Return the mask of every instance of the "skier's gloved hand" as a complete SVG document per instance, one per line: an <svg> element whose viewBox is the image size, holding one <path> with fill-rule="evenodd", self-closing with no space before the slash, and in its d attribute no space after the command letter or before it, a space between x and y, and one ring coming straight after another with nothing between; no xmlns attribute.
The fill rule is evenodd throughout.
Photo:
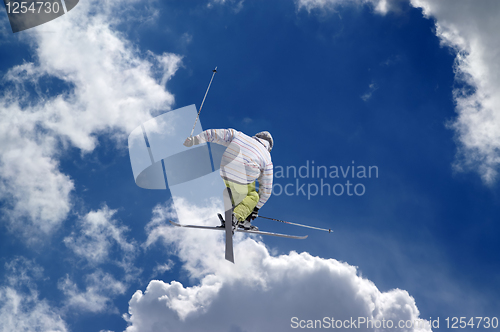
<svg viewBox="0 0 500 332"><path fill-rule="evenodd" d="M199 143L199 138L196 136L191 136L187 138L183 144L184 146L188 147L192 147L194 145L198 145Z"/></svg>
<svg viewBox="0 0 500 332"><path fill-rule="evenodd" d="M249 217L251 221L252 220L253 220L257 218L258 217L258 213L259 209L258 208L254 208L253 212L251 213Z"/></svg>

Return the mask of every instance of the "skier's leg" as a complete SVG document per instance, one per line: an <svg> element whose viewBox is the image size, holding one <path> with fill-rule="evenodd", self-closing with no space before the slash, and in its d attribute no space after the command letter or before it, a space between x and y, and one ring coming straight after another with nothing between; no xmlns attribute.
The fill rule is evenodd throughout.
<svg viewBox="0 0 500 332"><path fill-rule="evenodd" d="M259 196L255 188L255 182L254 182L247 185L247 194L245 198L234 208L234 212L236 216L239 221L244 221L252 212L256 206L259 200Z"/></svg>
<svg viewBox="0 0 500 332"><path fill-rule="evenodd" d="M255 188L255 182L245 185L226 180L224 180L226 186L230 188L232 193L233 203L235 206L233 211L238 221L244 221L251 213L257 204L259 200L259 196Z"/></svg>
<svg viewBox="0 0 500 332"><path fill-rule="evenodd" d="M225 185L231 190L231 198L233 206L233 213L235 219L237 219L233 221L238 222L239 222L244 220L236 213L237 211L236 209L239 204L245 199L248 193L248 188L246 184L240 184L232 181L226 180L224 180Z"/></svg>
<svg viewBox="0 0 500 332"><path fill-rule="evenodd" d="M247 185L239 184L228 180L224 180L224 182L227 188L230 188L232 201L233 206L237 206L247 195L248 192Z"/></svg>

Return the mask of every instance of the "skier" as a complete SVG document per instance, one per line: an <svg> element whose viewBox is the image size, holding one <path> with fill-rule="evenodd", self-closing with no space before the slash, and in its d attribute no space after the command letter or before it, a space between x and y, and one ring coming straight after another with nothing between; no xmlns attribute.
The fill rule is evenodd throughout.
<svg viewBox="0 0 500 332"><path fill-rule="evenodd" d="M250 222L258 216L258 212L272 194L273 168L270 153L273 147L273 138L268 131L259 132L252 137L234 129L209 129L195 136L189 136L183 144L188 147L206 142L216 143L227 147L222 157L220 173L227 187L231 189L234 207L232 224L247 230L259 230ZM256 189L256 179L260 187L257 193Z"/></svg>

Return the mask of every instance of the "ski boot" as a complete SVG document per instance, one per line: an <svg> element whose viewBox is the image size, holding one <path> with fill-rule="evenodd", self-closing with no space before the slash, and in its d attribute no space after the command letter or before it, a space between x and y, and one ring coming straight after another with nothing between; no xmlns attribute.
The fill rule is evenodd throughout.
<svg viewBox="0 0 500 332"><path fill-rule="evenodd" d="M216 226L216 227L221 228L225 228L225 221L221 214L219 213L217 214L219 219L221 223L221 225L220 226Z"/></svg>
<svg viewBox="0 0 500 332"><path fill-rule="evenodd" d="M239 226L241 222L239 221L238 220L235 215L233 211L232 216L232 231L233 235L234 233Z"/></svg>
<svg viewBox="0 0 500 332"><path fill-rule="evenodd" d="M248 218L242 222L239 223L239 228L242 229L247 230L258 231L258 227L255 226L251 224L251 222L250 218Z"/></svg>
<svg viewBox="0 0 500 332"><path fill-rule="evenodd" d="M234 234L234 230L238 227L239 223L234 213L232 213L232 222L233 232ZM218 213L219 220L221 221L221 225L216 227L220 228L225 228L225 221L224 219L220 213Z"/></svg>

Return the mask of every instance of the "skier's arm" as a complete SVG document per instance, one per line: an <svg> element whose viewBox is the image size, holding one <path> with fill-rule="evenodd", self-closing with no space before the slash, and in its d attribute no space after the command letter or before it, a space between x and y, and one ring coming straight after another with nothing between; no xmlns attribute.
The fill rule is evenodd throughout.
<svg viewBox="0 0 500 332"><path fill-rule="evenodd" d="M188 138L184 144L184 145L188 146L202 144L200 143L210 142L218 144L225 146L228 146L231 142L236 134L236 130L232 129L210 129L205 131L204 131L198 135ZM192 140L192 144L189 144L188 140Z"/></svg>
<svg viewBox="0 0 500 332"><path fill-rule="evenodd" d="M260 177L258 178L259 184L259 195L260 199L256 206L257 209L260 209L267 201L272 194L273 176L273 164L269 163L262 172Z"/></svg>

